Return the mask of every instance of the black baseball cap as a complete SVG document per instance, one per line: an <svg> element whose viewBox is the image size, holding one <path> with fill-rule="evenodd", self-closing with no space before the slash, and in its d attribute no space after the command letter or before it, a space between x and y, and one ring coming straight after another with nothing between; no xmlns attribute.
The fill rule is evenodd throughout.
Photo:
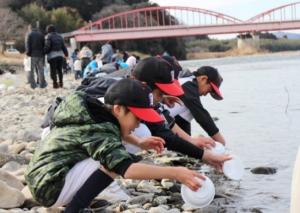
<svg viewBox="0 0 300 213"><path fill-rule="evenodd" d="M136 116L140 119L147 122L162 122L163 118L154 110L153 105L153 96L149 87L141 82L131 79L123 79L116 82L111 85L108 89L105 94L104 99L105 104L116 105L121 105L125 106Z"/></svg>
<svg viewBox="0 0 300 213"><path fill-rule="evenodd" d="M223 97L219 88L220 88L223 79L216 68L209 66L202 66L193 73L196 77L203 75L206 75L208 78L208 80L214 91L210 92L210 94L214 99L218 100L222 100L223 98Z"/></svg>
<svg viewBox="0 0 300 213"><path fill-rule="evenodd" d="M140 81L145 82L153 89L155 86L157 87L165 93L169 95L176 96L180 96L184 94L183 90L180 85L177 84L174 80L174 74L175 74L172 66L163 59L162 59L158 57L150 57L140 61L135 67L133 71L133 75L136 79Z"/></svg>
<svg viewBox="0 0 300 213"><path fill-rule="evenodd" d="M164 55L160 57L172 66L175 75L174 76L175 79L178 79L179 72L183 71L182 70L182 69L181 65L178 62L176 58L173 56Z"/></svg>

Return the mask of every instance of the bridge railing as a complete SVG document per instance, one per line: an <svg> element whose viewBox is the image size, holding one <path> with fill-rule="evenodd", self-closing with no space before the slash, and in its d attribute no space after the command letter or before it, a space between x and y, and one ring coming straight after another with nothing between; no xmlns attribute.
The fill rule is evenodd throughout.
<svg viewBox="0 0 300 213"><path fill-rule="evenodd" d="M82 28L79 30L88 30L111 29L117 29L121 28L124 29L131 28L152 27L182 25L192 26L211 25L231 24L235 23L239 23L242 21L235 18L224 14L212 11L202 9L198 8L184 7L153 7L141 8L133 10L120 13L107 17L100 19L97 21L93 22Z"/></svg>
<svg viewBox="0 0 300 213"><path fill-rule="evenodd" d="M294 2L296 3L292 3L288 4L266 11L255 16L248 20L246 21L249 22L253 23L256 22L278 22L287 21L300 20L300 2Z"/></svg>

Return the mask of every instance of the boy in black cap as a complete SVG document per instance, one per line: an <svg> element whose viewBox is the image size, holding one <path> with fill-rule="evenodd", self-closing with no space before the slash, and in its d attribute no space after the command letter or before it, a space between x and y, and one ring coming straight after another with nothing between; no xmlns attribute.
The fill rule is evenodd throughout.
<svg viewBox="0 0 300 213"><path fill-rule="evenodd" d="M86 208L95 197L113 181L115 173L129 179L175 179L186 185L192 190L196 190L201 186L195 177L204 178L201 174L182 167L162 167L144 164L135 162L135 158L127 152L121 142L121 138L126 137L135 128L139 125L140 120L151 122L161 122L162 118L152 107L152 98L150 89L140 82L129 79L123 79L113 84L108 90L105 96L105 104L101 103L98 99L83 92L76 92L66 97L55 110L54 117L54 126L49 134L37 148L25 174L26 181L33 196L38 202L45 206L60 206L67 205L65 212L70 213L79 212Z"/></svg>
<svg viewBox="0 0 300 213"><path fill-rule="evenodd" d="M167 122L165 125L161 124L145 123L151 132L152 135L160 137L164 139L166 143L165 146L170 150L176 151L198 159L202 159L203 161L216 167L221 168L224 161L225 161L231 158L227 155L218 155L214 154L207 150L204 150L198 147L203 147L202 141L204 137L193 138L186 134L182 135L183 131L176 125L172 118L169 114L167 110L161 108L162 105L158 102L162 102L165 94L173 96L185 97L182 89L175 80L173 72L173 67L163 59L156 57L149 57L151 58L144 59L137 64L133 71L133 76L138 80L146 83L152 90L157 111L161 111ZM175 133L171 131L171 129L175 131ZM177 130L181 130L181 132Z"/></svg>
<svg viewBox="0 0 300 213"><path fill-rule="evenodd" d="M199 96L205 96L209 93L214 99L219 100L224 99L219 89L219 88L223 80L218 71L214 67L208 66L203 66L189 76L183 78L179 78L179 82L181 85L185 93L181 98L185 106L180 106L178 105L170 109L171 113L176 119L176 123L185 131L189 134L191 134L191 126L190 121L194 118L197 122L208 134L212 139L221 143L225 145L225 140L217 127L214 122L208 111L205 109L201 103Z"/></svg>
<svg viewBox="0 0 300 213"><path fill-rule="evenodd" d="M164 101L165 95L178 96L183 96L183 91L179 84L175 81L173 73L173 67L163 59L156 57L150 57L140 61L133 70L133 77L140 81L141 81L148 85L152 90L152 92L156 109L164 114L164 118L167 120L166 124L157 124L145 123L153 136L156 136L164 139L166 143L165 145L168 149L182 153L198 159L202 159L207 163L212 164L220 168L223 162L229 158L225 155L215 155L208 151L204 151L202 148L206 143L204 137L191 137L182 130L178 132L181 128L176 125L174 120L168 113L168 111L162 108L160 102ZM91 79L87 81L80 87L78 89L95 96L103 92L108 85L117 80L109 78L100 78L96 79ZM133 135L130 135L125 141L138 146L141 140ZM175 133L170 130L176 129Z"/></svg>

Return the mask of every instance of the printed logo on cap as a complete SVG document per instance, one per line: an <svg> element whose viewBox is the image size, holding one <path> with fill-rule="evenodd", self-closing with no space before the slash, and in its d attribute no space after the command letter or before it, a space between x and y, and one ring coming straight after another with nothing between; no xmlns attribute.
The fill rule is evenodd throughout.
<svg viewBox="0 0 300 213"><path fill-rule="evenodd" d="M152 107L154 104L153 94L151 93L150 92L148 98L149 96L149 102Z"/></svg>
<svg viewBox="0 0 300 213"><path fill-rule="evenodd" d="M172 81L176 80L175 79L175 71L173 69L171 72Z"/></svg>

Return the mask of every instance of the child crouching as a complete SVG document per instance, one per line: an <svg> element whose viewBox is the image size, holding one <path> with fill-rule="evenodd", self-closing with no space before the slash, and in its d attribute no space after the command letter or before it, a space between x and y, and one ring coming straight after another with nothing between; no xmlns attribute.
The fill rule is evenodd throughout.
<svg viewBox="0 0 300 213"><path fill-rule="evenodd" d="M70 95L59 105L54 114L54 126L48 136L38 146L25 174L26 181L33 196L38 202L45 206L67 206L65 212L79 212L90 205L92 200L112 182L115 174L131 179L175 179L186 185L193 190L197 190L201 186L195 177L204 178L201 174L183 167L163 167L138 163L132 155L128 153L122 144L122 139L130 134L139 124L140 120L151 122L159 122L164 121L153 108L152 95L149 88L140 82L129 79L123 79L113 84L107 91L105 95L105 105L97 99L82 92L76 92ZM163 140L156 145L163 150Z"/></svg>

